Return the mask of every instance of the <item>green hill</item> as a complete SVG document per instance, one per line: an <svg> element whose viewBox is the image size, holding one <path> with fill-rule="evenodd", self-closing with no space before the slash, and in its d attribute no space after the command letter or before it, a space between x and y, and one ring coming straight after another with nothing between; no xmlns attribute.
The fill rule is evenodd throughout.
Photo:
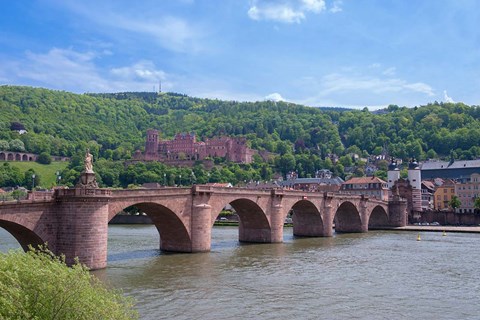
<svg viewBox="0 0 480 320"><path fill-rule="evenodd" d="M96 159L115 160L128 159L136 149L142 149L147 128L160 129L162 139L172 138L175 133L194 131L199 139L222 135L245 136L252 149L271 151L277 155L274 161L262 164L260 159L251 167L241 169L256 174L236 174L237 167L218 175L233 181L241 181L253 177L270 177L272 172L285 172L296 169L301 177L312 175L317 168L329 168L342 177L344 168L354 165L350 155L354 153L364 157L387 150L390 155L405 159L412 157L420 159L451 156L458 159L472 159L480 157L480 107L465 105L461 103L434 103L413 108L409 108L392 105L380 112L371 113L366 110L348 110L337 108L315 108L284 102L263 101L259 102L243 102L196 98L174 93L131 92L95 94L76 94L37 88L13 86L0 86L0 148L22 148L22 142L27 151L35 153L47 152L52 155L70 156L78 160L88 146ZM138 183L149 179L137 179L137 175L117 172L110 176L102 175L107 185ZM12 122L21 123L29 133L21 134L10 129ZM334 165L326 155L334 153L340 157L340 162ZM113 166L106 162L102 167L108 170ZM72 167L79 166L77 161ZM123 170L121 166L115 170Z"/></svg>

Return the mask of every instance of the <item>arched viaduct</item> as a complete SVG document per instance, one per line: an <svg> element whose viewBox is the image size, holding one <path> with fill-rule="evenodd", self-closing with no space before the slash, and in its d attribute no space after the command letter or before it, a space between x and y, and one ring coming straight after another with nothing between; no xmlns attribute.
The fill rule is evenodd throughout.
<svg viewBox="0 0 480 320"><path fill-rule="evenodd" d="M0 226L8 231L17 239L25 250L29 244L37 245L47 242L50 249L57 254L65 254L68 263L73 263L75 257L92 269L106 268L107 252L108 222L117 214L133 204L150 217L160 234L160 249L165 251L182 252L196 252L209 251L211 244L211 233L214 222L223 208L229 203L239 215L239 242L274 243L283 241L283 225L288 213L292 214L294 236L328 237L333 235L333 226L336 232L366 232L372 228L405 226L406 222L406 203L399 200L387 202L361 196L327 193L308 193L300 191L274 190L267 191L236 188L223 188L198 185L191 188L174 188L129 190L87 189L81 188L56 190L52 200L7 202L0 203Z"/></svg>

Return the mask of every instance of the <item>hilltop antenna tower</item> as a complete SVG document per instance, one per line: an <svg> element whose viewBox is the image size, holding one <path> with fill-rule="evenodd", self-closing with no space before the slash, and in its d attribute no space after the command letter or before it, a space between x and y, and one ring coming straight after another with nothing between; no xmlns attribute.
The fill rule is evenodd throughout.
<svg viewBox="0 0 480 320"><path fill-rule="evenodd" d="M161 86L161 80L159 80L159 94L162 93Z"/></svg>

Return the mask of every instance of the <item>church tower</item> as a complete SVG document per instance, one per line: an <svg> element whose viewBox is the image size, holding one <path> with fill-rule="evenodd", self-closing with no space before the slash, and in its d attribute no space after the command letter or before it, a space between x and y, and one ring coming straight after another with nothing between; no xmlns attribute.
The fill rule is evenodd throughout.
<svg viewBox="0 0 480 320"><path fill-rule="evenodd" d="M391 161L391 162L388 167L388 171L387 175L388 177L387 181L388 187L390 190L394 186L395 182L399 180L400 176L400 171L398 167L397 168L397 163L395 159L392 156Z"/></svg>
<svg viewBox="0 0 480 320"><path fill-rule="evenodd" d="M408 169L408 178L409 182L412 187L412 209L415 211L422 211L421 188L421 172L418 164L415 159L412 159L409 164Z"/></svg>

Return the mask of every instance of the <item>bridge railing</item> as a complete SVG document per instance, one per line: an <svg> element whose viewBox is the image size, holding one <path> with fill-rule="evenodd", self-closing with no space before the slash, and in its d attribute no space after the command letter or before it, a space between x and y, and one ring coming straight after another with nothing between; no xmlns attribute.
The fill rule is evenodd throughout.
<svg viewBox="0 0 480 320"><path fill-rule="evenodd" d="M55 197L72 196L110 196L112 192L112 190L108 189L91 189L77 188L73 188L71 189L59 189L55 190Z"/></svg>

